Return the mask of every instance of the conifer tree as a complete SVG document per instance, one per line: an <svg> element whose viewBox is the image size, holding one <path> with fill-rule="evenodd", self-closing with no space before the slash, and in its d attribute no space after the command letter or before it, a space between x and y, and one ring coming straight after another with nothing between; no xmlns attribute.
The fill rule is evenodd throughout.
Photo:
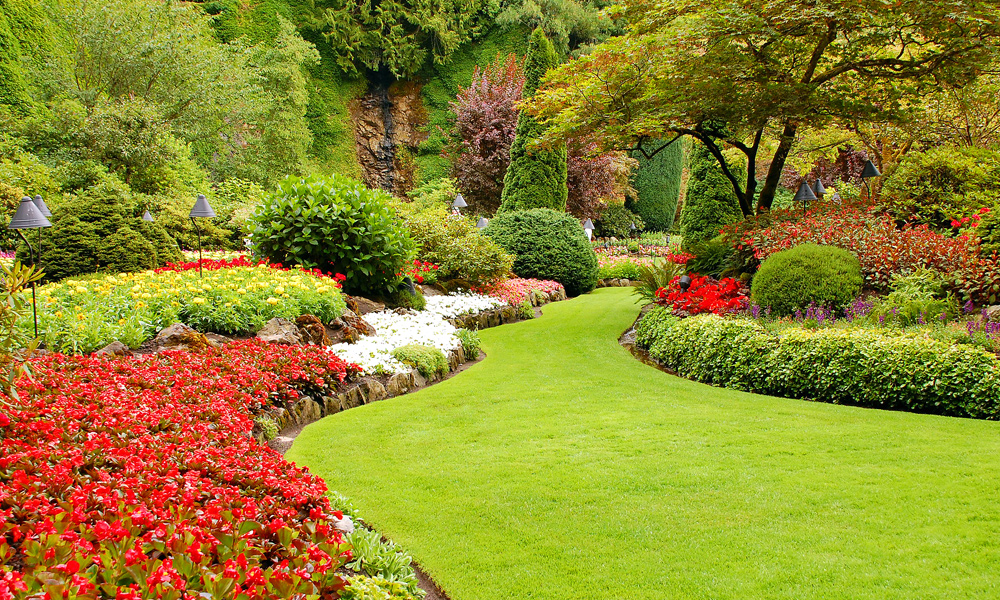
<svg viewBox="0 0 1000 600"><path fill-rule="evenodd" d="M514 140L510 152L510 164L505 174L504 185L499 212L537 208L548 208L565 211L568 191L567 184L567 152L564 143L552 149L529 149L528 145L543 133L544 127L533 117L522 111L519 117ZM533 97L546 71L557 66L559 61L552 44L540 27L531 34L525 65L525 82L523 98Z"/></svg>

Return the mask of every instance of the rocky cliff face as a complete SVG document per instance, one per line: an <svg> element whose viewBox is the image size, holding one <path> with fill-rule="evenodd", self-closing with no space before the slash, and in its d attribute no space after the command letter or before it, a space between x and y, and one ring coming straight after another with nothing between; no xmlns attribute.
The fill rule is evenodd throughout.
<svg viewBox="0 0 1000 600"><path fill-rule="evenodd" d="M412 82L398 82L390 85L374 84L364 96L352 102L351 112L355 130L356 147L363 180L367 186L402 195L413 188L414 172L412 153L428 135L420 129L426 124L427 116L421 100L419 84Z"/></svg>

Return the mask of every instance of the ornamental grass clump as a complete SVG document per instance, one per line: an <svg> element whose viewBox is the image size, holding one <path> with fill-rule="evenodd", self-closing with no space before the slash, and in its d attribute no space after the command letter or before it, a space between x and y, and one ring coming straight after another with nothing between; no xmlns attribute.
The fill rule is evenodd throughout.
<svg viewBox="0 0 1000 600"><path fill-rule="evenodd" d="M763 307L769 307L776 315L792 315L798 310L805 310L810 304L832 307L841 311L858 297L862 288L863 280L860 263L855 255L844 249L813 244L804 244L775 254L762 263L752 282L752 295L754 302Z"/></svg>
<svg viewBox="0 0 1000 600"><path fill-rule="evenodd" d="M426 378L430 379L436 376L442 376L449 371L448 359L442 351L436 347L419 344L410 344L392 350L392 356L398 361L416 368L420 374Z"/></svg>
<svg viewBox="0 0 1000 600"><path fill-rule="evenodd" d="M234 261L204 261L202 277L197 270L197 263L170 266L158 272L150 271L67 280L38 288L39 327L45 346L51 350L76 353L96 350L116 340L135 348L170 324L182 322L202 332L236 334L257 332L270 318L281 317L293 320L303 314L313 314L326 323L338 318L346 308L340 289L339 277L261 263L254 264L239 258ZM26 332L31 326L30 318L24 317L18 324Z"/></svg>

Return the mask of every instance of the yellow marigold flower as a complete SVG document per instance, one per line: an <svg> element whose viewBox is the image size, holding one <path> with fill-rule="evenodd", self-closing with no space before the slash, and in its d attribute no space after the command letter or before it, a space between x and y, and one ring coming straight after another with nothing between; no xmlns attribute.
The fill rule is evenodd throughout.
<svg viewBox="0 0 1000 600"><path fill-rule="evenodd" d="M54 314L55 317L60 318L63 316L63 312L61 311L56 311Z"/></svg>
<svg viewBox="0 0 1000 600"><path fill-rule="evenodd" d="M202 297L195 297L190 301L194 304L198 304L198 305L206 303L206 299Z"/></svg>
<svg viewBox="0 0 1000 600"><path fill-rule="evenodd" d="M141 296L144 299L149 299L153 296L150 293L146 292L147 293L142 293Z"/></svg>
<svg viewBox="0 0 1000 600"><path fill-rule="evenodd" d="M277 305L280 301L276 298L272 297L270 297L266 299L266 303L267 303L273 306L273 305Z"/></svg>
<svg viewBox="0 0 1000 600"><path fill-rule="evenodd" d="M285 290L286 289L282 286L279 286L274 289L275 293L280 294L284 294Z"/></svg>
<svg viewBox="0 0 1000 600"><path fill-rule="evenodd" d="M126 323L126 319L122 318L123 319L119 319L118 323L119 325L123 325Z"/></svg>
<svg viewBox="0 0 1000 600"><path fill-rule="evenodd" d="M82 313L77 315L76 316L77 320L81 321L85 319L86 317L86 315Z"/></svg>

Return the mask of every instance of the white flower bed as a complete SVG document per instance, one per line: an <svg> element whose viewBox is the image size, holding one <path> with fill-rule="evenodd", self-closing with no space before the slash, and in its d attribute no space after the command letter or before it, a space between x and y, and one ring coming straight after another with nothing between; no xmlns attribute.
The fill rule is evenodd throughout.
<svg viewBox="0 0 1000 600"><path fill-rule="evenodd" d="M437 314L446 319L450 319L460 315L482 312L503 306L504 302L492 297L469 292L447 295L426 297L426 306L425 311Z"/></svg>
<svg viewBox="0 0 1000 600"><path fill-rule="evenodd" d="M455 335L456 329L439 314L425 311L410 315L399 315L390 311L384 311L376 313L370 313L362 317L376 329L376 336L363 336L354 344L345 343L335 344L328 348L346 362L358 364L367 373L399 373L408 371L409 367L393 358L392 350L410 344L421 344L436 347L446 353L460 346L461 342Z"/></svg>

